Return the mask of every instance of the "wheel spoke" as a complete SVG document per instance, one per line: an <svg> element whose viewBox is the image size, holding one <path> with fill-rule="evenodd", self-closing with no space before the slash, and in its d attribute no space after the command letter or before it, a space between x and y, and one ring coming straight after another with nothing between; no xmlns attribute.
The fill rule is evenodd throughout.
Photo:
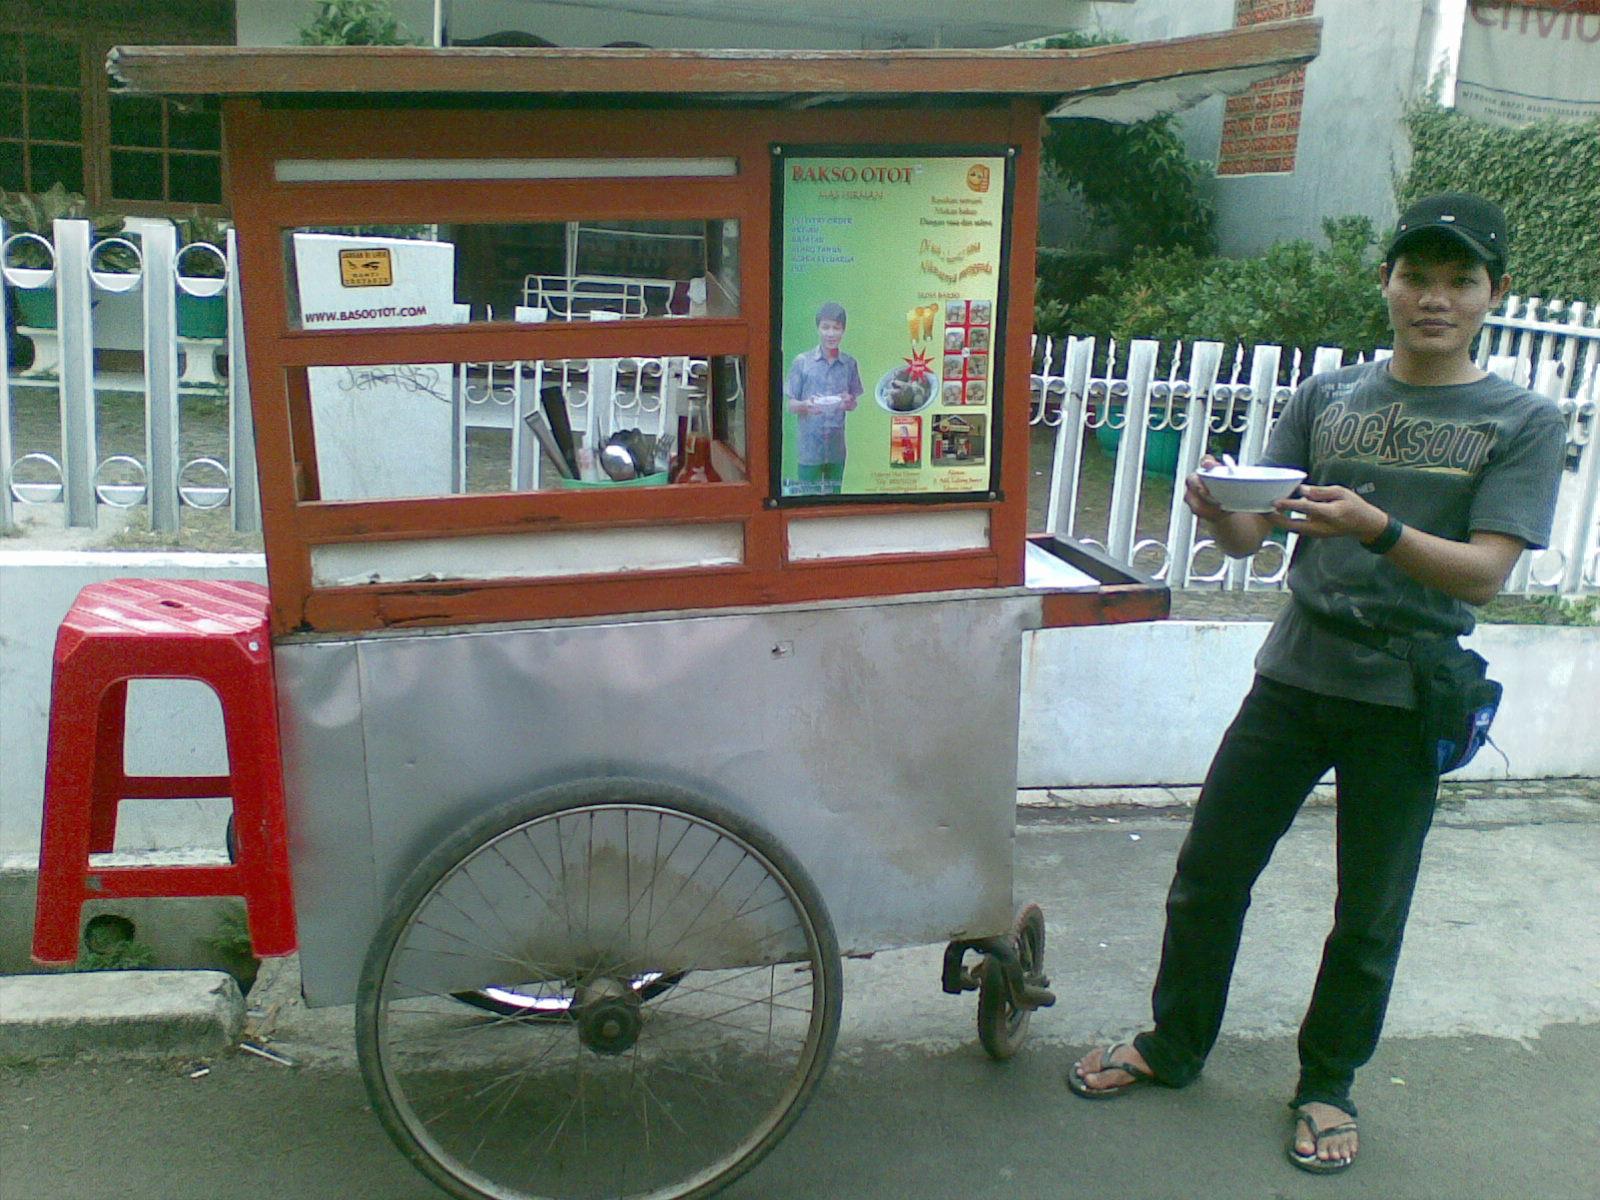
<svg viewBox="0 0 1600 1200"><path fill-rule="evenodd" d="M465 832L438 852L432 870L420 870L363 979L358 1035L369 1092L389 1134L459 1193L500 1200L590 1200L622 1194L667 1200L741 1174L775 1142L813 1090L838 1028L839 982L837 947L814 887L788 856L702 803L536 803L498 827ZM454 998L464 994L487 1011L481 1016Z"/></svg>

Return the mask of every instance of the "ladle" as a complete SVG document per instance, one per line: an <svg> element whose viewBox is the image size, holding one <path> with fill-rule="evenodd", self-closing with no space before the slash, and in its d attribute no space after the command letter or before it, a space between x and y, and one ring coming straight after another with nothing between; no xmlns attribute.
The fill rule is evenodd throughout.
<svg viewBox="0 0 1600 1200"><path fill-rule="evenodd" d="M615 481L625 481L635 479L638 473L633 456L625 446L613 443L602 447L599 456L601 468L608 477Z"/></svg>

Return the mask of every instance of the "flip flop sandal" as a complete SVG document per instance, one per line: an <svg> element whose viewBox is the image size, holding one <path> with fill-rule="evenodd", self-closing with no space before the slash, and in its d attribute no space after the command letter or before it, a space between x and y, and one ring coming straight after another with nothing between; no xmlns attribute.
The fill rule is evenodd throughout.
<svg viewBox="0 0 1600 1200"><path fill-rule="evenodd" d="M1101 1051L1101 1070L1090 1072L1097 1074L1104 1071L1117 1070L1131 1076L1127 1082L1099 1088L1091 1087L1080 1074L1076 1062L1067 1073L1066 1081L1070 1090L1075 1094L1086 1099L1107 1099L1124 1093L1132 1089L1158 1082L1155 1075L1132 1064L1112 1062L1112 1055L1126 1043L1117 1043Z"/></svg>
<svg viewBox="0 0 1600 1200"><path fill-rule="evenodd" d="M1307 1112L1298 1110L1295 1114L1295 1124L1304 1123L1313 1140L1313 1149L1309 1155L1302 1155L1298 1150L1293 1133L1287 1147L1288 1160L1298 1168L1309 1173L1320 1174L1334 1174L1348 1169L1355 1161L1354 1155L1349 1159L1320 1159L1317 1154L1323 1138L1339 1134L1357 1131L1357 1121L1349 1120L1322 1130Z"/></svg>

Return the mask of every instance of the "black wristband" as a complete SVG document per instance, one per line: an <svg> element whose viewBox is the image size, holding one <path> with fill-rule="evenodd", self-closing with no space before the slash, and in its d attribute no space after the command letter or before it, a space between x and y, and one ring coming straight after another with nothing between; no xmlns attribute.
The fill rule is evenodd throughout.
<svg viewBox="0 0 1600 1200"><path fill-rule="evenodd" d="M1405 529L1404 524L1391 514L1383 531L1371 540L1359 543L1367 550L1378 555L1387 554L1398 543Z"/></svg>

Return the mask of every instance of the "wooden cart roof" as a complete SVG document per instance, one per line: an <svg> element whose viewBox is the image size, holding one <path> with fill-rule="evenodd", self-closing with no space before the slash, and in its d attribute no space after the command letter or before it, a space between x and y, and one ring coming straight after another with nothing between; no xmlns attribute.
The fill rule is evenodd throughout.
<svg viewBox="0 0 1600 1200"><path fill-rule="evenodd" d="M108 56L109 73L133 91L177 95L413 96L447 94L559 98L573 105L624 97L683 102L808 107L898 100L1025 97L1043 100L1047 114L1133 121L1191 105L1217 93L1232 93L1312 60L1319 49L1321 20L1312 17L1184 38L1074 50L977 50L819 51L515 48L118 46Z"/></svg>

